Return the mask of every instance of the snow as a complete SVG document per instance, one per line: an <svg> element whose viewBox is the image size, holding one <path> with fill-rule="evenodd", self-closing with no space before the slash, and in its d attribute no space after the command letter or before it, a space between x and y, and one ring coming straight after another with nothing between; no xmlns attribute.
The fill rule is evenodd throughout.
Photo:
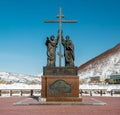
<svg viewBox="0 0 120 115"><path fill-rule="evenodd" d="M105 78L106 78L112 74L120 74L120 52L117 52L117 53L109 55L103 58L99 59L97 59L93 62L86 66L83 70L79 70L78 73L78 77L79 75L81 79L90 78L88 77L99 76L97 75L102 76Z"/></svg>
<svg viewBox="0 0 120 115"><path fill-rule="evenodd" d="M21 83L16 83L12 84L0 84L0 89L3 89L1 90L6 89L41 89L41 85L38 84L34 85L29 85Z"/></svg>
<svg viewBox="0 0 120 115"><path fill-rule="evenodd" d="M1 83L0 85L0 89L41 89L41 77L39 76L32 76L19 74L4 72L0 72L0 81L1 81L5 80L3 81L7 83ZM93 85L87 84L82 84L81 86L80 84L80 89L107 89L109 91L112 89L120 89L120 85L102 85L104 84L97 85L93 84L95 85L91 84ZM92 70L91 73L92 75ZM11 81L12 83L9 82ZM33 83L34 81L34 85Z"/></svg>
<svg viewBox="0 0 120 115"><path fill-rule="evenodd" d="M91 89L89 90L96 89L106 89L107 91L111 91L112 89L116 89L120 90L120 85L105 85L99 84L101 85L96 85L92 84L94 85L87 84L83 84L79 86L79 89Z"/></svg>
<svg viewBox="0 0 120 115"><path fill-rule="evenodd" d="M0 72L0 90L31 90L31 89L35 90L33 89L37 90L41 90L42 86L41 88L41 76L32 76L19 74L4 72ZM120 90L120 85L109 85L101 84L97 85L93 84L81 84L79 87L79 89L83 89L83 90L87 89L88 90L97 89L97 90L101 89L105 90L104 89L108 91L111 91L112 89L116 89ZM90 74L86 73L85 75L91 75L93 74L93 71L91 71L91 74L89 73ZM9 96L10 94L3 94L2 97L6 95L6 96L8 95ZM20 97L20 94L13 94L15 95L19 95ZM106 93L105 97L107 95Z"/></svg>
<svg viewBox="0 0 120 115"><path fill-rule="evenodd" d="M6 89L41 89L41 85L37 84L35 85L29 85L21 83L15 83L13 84L2 84L0 85L0 89L3 89L1 90ZM93 85L95 84L91 85L87 84L83 84L79 86L79 89L91 89L89 90L96 89L106 89L107 91L111 91L113 89L120 89L120 85Z"/></svg>
<svg viewBox="0 0 120 115"><path fill-rule="evenodd" d="M9 97L10 97L10 93L9 91L12 90L32 90L30 89L37 90L41 90L41 85L29 85L21 83L16 83L8 85L4 84L0 85L0 90L5 90L7 91L8 89L8 92L6 93L2 93L2 97L1 95L0 98ZM111 93L109 92L107 92L113 90L111 89L116 89L120 90L120 85L95 85L83 84L79 86L79 90L80 89L84 90L82 91L87 90L88 92L88 94L83 93L82 96L90 96L90 92L88 91L93 90L97 90L95 91L101 90L105 90L107 91L104 95L103 93L102 96L111 96ZM101 96L101 95L100 93L96 93L93 91L92 92L92 96ZM13 93L12 96L21 96L21 94L19 91L18 93ZM116 97L120 97L120 94L113 94L112 96ZM37 96L41 96L41 93L35 93L34 91L34 95ZM22 94L24 96L30 96L30 93L26 94L24 94L26 93Z"/></svg>
<svg viewBox="0 0 120 115"><path fill-rule="evenodd" d="M10 73L6 72L0 72L0 82L8 84L19 83L32 84L39 84L41 81L41 77L39 76L35 76L25 75L13 73L8 72Z"/></svg>

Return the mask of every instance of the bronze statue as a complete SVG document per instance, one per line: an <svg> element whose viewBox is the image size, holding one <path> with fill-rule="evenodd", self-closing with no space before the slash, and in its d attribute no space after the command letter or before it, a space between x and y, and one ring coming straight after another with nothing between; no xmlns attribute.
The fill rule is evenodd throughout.
<svg viewBox="0 0 120 115"><path fill-rule="evenodd" d="M55 66L56 56L56 48L58 43L58 39L55 39L54 35L52 35L49 40L48 36L46 41L47 51L47 66L53 66L54 67Z"/></svg>
<svg viewBox="0 0 120 115"><path fill-rule="evenodd" d="M72 42L69 38L69 36L66 36L66 40L65 41L62 37L62 43L64 47L64 51L65 61L65 66L68 67L74 67L74 46Z"/></svg>

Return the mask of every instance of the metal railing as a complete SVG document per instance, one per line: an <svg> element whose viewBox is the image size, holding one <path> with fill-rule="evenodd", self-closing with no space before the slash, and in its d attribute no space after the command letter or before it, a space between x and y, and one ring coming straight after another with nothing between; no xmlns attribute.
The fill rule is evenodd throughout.
<svg viewBox="0 0 120 115"><path fill-rule="evenodd" d="M1 97L6 96L41 96L41 89L0 89L0 95ZM113 89L110 91L105 90L107 89L80 89L79 92L80 96L116 96L116 95L120 96L120 88L119 90L117 89Z"/></svg>
<svg viewBox="0 0 120 115"><path fill-rule="evenodd" d="M15 96L13 95L21 96L27 96L25 95L29 96L27 95L31 96L36 95L41 95L41 89L0 89L0 96Z"/></svg>
<svg viewBox="0 0 120 115"><path fill-rule="evenodd" d="M119 90L117 89L113 89L109 91L106 90L108 89L80 89L80 95L83 96L116 96L116 95L120 96L120 88Z"/></svg>

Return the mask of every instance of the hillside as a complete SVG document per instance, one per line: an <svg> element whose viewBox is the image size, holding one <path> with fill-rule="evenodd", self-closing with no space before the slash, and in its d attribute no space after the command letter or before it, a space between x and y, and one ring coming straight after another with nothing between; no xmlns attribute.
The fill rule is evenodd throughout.
<svg viewBox="0 0 120 115"><path fill-rule="evenodd" d="M0 84L9 84L20 83L29 85L36 84L40 84L40 80L41 80L39 76L35 76L27 75L20 74L7 72L0 72Z"/></svg>
<svg viewBox="0 0 120 115"><path fill-rule="evenodd" d="M112 48L106 51L98 56L94 58L82 65L78 68L78 75L82 78L80 79L85 78L96 76L102 76L106 77L112 74L120 74L120 42L119 44Z"/></svg>

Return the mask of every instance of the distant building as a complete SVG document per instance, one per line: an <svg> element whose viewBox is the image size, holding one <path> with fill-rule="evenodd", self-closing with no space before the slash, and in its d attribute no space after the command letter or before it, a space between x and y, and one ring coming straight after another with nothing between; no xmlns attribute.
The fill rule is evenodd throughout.
<svg viewBox="0 0 120 115"><path fill-rule="evenodd" d="M106 79L102 76L92 76L94 77L90 77L90 82L93 83L98 83L106 81L104 80Z"/></svg>
<svg viewBox="0 0 120 115"><path fill-rule="evenodd" d="M90 77L90 81L93 82L100 82L100 76L93 76L95 77Z"/></svg>
<svg viewBox="0 0 120 115"><path fill-rule="evenodd" d="M116 74L114 75L110 75L110 79L114 81L115 84L120 84L120 74Z"/></svg>

